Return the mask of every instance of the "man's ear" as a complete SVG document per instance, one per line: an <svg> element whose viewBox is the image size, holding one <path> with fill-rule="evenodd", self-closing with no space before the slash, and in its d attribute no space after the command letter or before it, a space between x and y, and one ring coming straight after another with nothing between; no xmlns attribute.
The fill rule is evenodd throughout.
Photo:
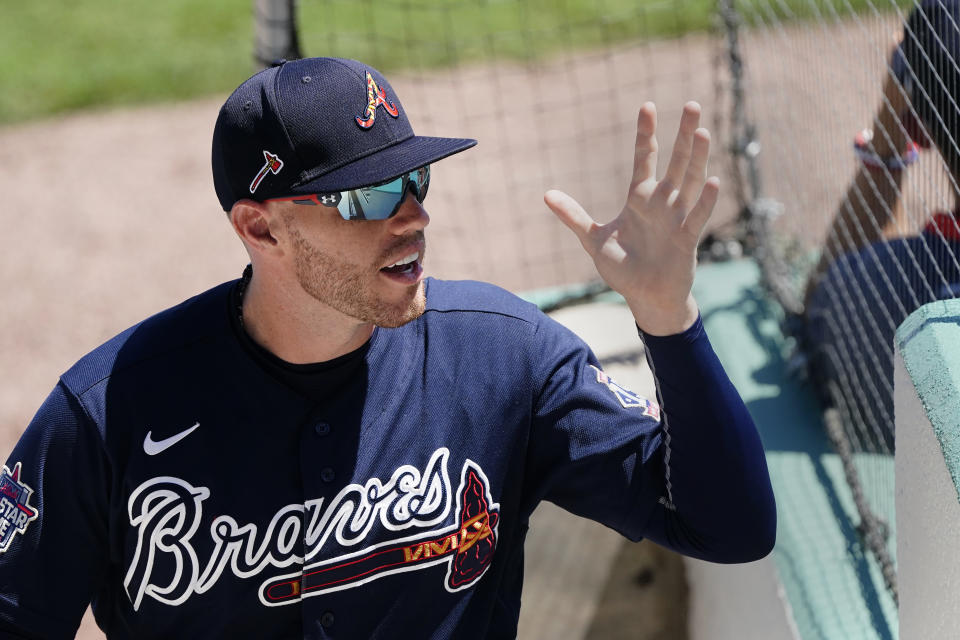
<svg viewBox="0 0 960 640"><path fill-rule="evenodd" d="M262 253L271 253L282 252L274 231L281 225L280 215L262 203L246 199L235 202L230 212L230 221L237 234L250 250Z"/></svg>

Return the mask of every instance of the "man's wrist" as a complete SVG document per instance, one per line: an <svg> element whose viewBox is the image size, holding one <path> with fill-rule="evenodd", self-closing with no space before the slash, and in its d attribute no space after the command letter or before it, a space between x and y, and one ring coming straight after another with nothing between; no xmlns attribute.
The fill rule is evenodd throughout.
<svg viewBox="0 0 960 640"><path fill-rule="evenodd" d="M699 310L692 295L688 295L686 301L680 306L676 308L670 308L626 300L639 330L648 335L655 336L668 336L682 333L693 326L699 316Z"/></svg>

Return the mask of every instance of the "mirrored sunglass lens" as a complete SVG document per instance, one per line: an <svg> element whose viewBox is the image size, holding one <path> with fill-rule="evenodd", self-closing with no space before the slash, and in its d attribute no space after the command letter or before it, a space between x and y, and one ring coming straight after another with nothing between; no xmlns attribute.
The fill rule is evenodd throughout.
<svg viewBox="0 0 960 640"><path fill-rule="evenodd" d="M418 198L421 203L424 201L429 185L430 179L430 165L411 172L411 179L415 181L417 185L418 194Z"/></svg>
<svg viewBox="0 0 960 640"><path fill-rule="evenodd" d="M397 195L401 193L404 185L406 176L401 176L393 181L373 187L366 188L360 190L365 190L376 191L384 193Z"/></svg>
<svg viewBox="0 0 960 640"><path fill-rule="evenodd" d="M387 190L378 188L367 188L354 190L346 193L346 199L349 209L350 219L382 220L390 216L401 201L402 191L398 188ZM345 211L340 208L341 214Z"/></svg>
<svg viewBox="0 0 960 640"><path fill-rule="evenodd" d="M387 183L375 186L340 192L340 199L337 208L343 218L347 220L381 220L391 217L398 209L408 187L413 183L418 201L423 203L429 183L429 166L413 171Z"/></svg>

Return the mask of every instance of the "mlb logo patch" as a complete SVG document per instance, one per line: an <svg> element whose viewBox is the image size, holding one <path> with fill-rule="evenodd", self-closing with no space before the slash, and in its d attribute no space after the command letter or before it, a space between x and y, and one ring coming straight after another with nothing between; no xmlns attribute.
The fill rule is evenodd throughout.
<svg viewBox="0 0 960 640"><path fill-rule="evenodd" d="M23 534L30 523L38 517L38 511L29 504L29 499L33 492L32 488L20 481L21 463L17 462L12 472L5 464L0 471L0 553L5 553L9 548L16 534Z"/></svg>
<svg viewBox="0 0 960 640"><path fill-rule="evenodd" d="M660 421L660 409L658 404L618 384L604 372L594 365L589 365L596 373L596 381L601 384L605 385L614 395L624 408L637 408L641 409L643 414L656 420Z"/></svg>

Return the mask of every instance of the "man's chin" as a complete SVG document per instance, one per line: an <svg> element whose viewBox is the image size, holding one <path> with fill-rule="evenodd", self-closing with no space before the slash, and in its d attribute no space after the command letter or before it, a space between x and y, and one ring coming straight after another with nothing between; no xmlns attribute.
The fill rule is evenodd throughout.
<svg viewBox="0 0 960 640"><path fill-rule="evenodd" d="M407 300L405 303L400 303L395 306L391 305L389 309L385 308L379 313L375 325L385 328L396 328L404 325L420 317L425 312L425 296L423 283L421 282L416 285L416 289L412 299Z"/></svg>

